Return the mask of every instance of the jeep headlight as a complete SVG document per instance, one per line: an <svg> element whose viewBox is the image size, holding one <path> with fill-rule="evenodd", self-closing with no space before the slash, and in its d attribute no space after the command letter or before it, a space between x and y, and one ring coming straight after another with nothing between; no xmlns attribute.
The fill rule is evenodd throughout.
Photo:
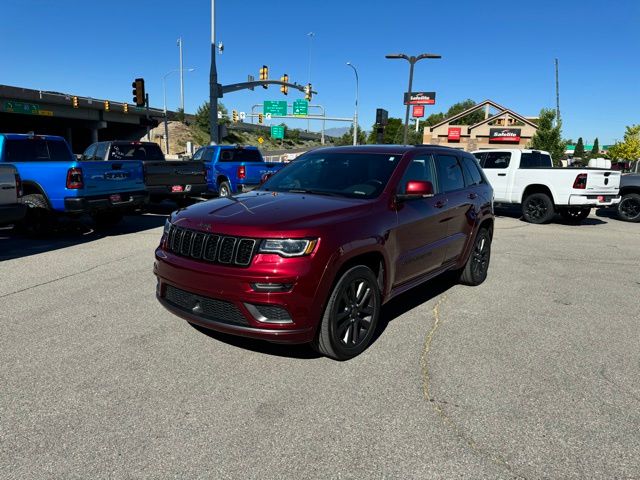
<svg viewBox="0 0 640 480"><path fill-rule="evenodd" d="M309 255L313 250L317 243L317 239L266 239L262 241L259 250L260 253L273 253L285 257L295 257Z"/></svg>
<svg viewBox="0 0 640 480"><path fill-rule="evenodd" d="M163 233L164 235L168 235L171 227L172 225L169 219L168 219L165 221Z"/></svg>

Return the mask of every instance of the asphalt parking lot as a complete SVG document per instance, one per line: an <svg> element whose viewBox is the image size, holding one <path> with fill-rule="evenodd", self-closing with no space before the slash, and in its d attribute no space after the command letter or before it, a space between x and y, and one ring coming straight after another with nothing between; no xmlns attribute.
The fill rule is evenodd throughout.
<svg viewBox="0 0 640 480"><path fill-rule="evenodd" d="M583 225L531 225L506 212L497 219L489 279L478 288L459 286L448 278L435 280L398 298L385 307L381 334L368 350L348 363L319 357L306 348L271 345L202 332L165 311L154 298L153 251L160 237L164 216L128 217L119 229L100 234L79 226L45 240L29 240L7 231L0 233L0 478L321 478L423 478L640 478L640 226L593 214Z"/></svg>

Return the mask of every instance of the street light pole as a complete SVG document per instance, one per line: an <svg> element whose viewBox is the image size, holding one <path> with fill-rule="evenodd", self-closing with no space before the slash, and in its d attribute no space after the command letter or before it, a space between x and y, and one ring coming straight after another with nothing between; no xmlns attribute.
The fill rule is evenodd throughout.
<svg viewBox="0 0 640 480"><path fill-rule="evenodd" d="M183 113L184 113L184 78L183 71L184 73L183 60L183 44L181 36L178 40L179 52L179 60L180 82L180 106Z"/></svg>
<svg viewBox="0 0 640 480"><path fill-rule="evenodd" d="M358 144L358 108L359 86L359 79L357 70L355 66L351 62L347 62L347 65L351 67L355 73L356 79L356 86L355 109L354 119L353 136L353 144L354 146Z"/></svg>
<svg viewBox="0 0 640 480"><path fill-rule="evenodd" d="M440 55L428 53L424 53L417 56L409 56L405 54L391 54L384 56L388 59L403 59L408 61L410 65L408 92L409 97L411 97L414 66L418 61L426 58L435 59L441 58ZM409 102L407 102L404 129L404 135L403 142L406 146L408 142L408 126L410 106Z"/></svg>
<svg viewBox="0 0 640 480"><path fill-rule="evenodd" d="M220 140L218 126L218 87L217 72L215 60L216 51L215 42L215 0L211 0L211 56L210 79L210 110L209 114L210 124L210 140L212 144L218 144Z"/></svg>
<svg viewBox="0 0 640 480"><path fill-rule="evenodd" d="M163 105L164 119L165 141L165 153L169 155L169 134L168 129L167 108L166 85L166 78L173 73L177 72L179 71L183 76L184 69L179 70L175 69L165 74L162 79L163 89ZM189 72L193 72L196 68L190 68L186 70Z"/></svg>

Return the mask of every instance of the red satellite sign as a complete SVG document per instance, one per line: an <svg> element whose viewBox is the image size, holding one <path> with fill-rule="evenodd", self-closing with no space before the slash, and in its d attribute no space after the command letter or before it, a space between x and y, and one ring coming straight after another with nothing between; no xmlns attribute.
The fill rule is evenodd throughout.
<svg viewBox="0 0 640 480"><path fill-rule="evenodd" d="M459 141L461 136L461 127L449 127L448 130L448 140L451 141Z"/></svg>
<svg viewBox="0 0 640 480"><path fill-rule="evenodd" d="M515 128L490 128L489 143L519 143L521 138L521 129Z"/></svg>
<svg viewBox="0 0 640 480"><path fill-rule="evenodd" d="M406 91L404 96L404 104L415 105L431 105L435 104L436 92L411 92L410 96Z"/></svg>
<svg viewBox="0 0 640 480"><path fill-rule="evenodd" d="M412 112L412 116L415 118L420 118L424 117L424 109L425 109L424 105L414 105L413 108Z"/></svg>

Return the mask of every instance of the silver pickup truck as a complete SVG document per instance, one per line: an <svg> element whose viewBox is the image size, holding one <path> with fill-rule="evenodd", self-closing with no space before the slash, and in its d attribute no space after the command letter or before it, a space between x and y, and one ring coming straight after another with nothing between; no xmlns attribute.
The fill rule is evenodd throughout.
<svg viewBox="0 0 640 480"><path fill-rule="evenodd" d="M19 174L14 166L9 164L0 164L0 225L12 224L18 222L23 219L26 213L27 206L21 202L22 192L22 186Z"/></svg>

